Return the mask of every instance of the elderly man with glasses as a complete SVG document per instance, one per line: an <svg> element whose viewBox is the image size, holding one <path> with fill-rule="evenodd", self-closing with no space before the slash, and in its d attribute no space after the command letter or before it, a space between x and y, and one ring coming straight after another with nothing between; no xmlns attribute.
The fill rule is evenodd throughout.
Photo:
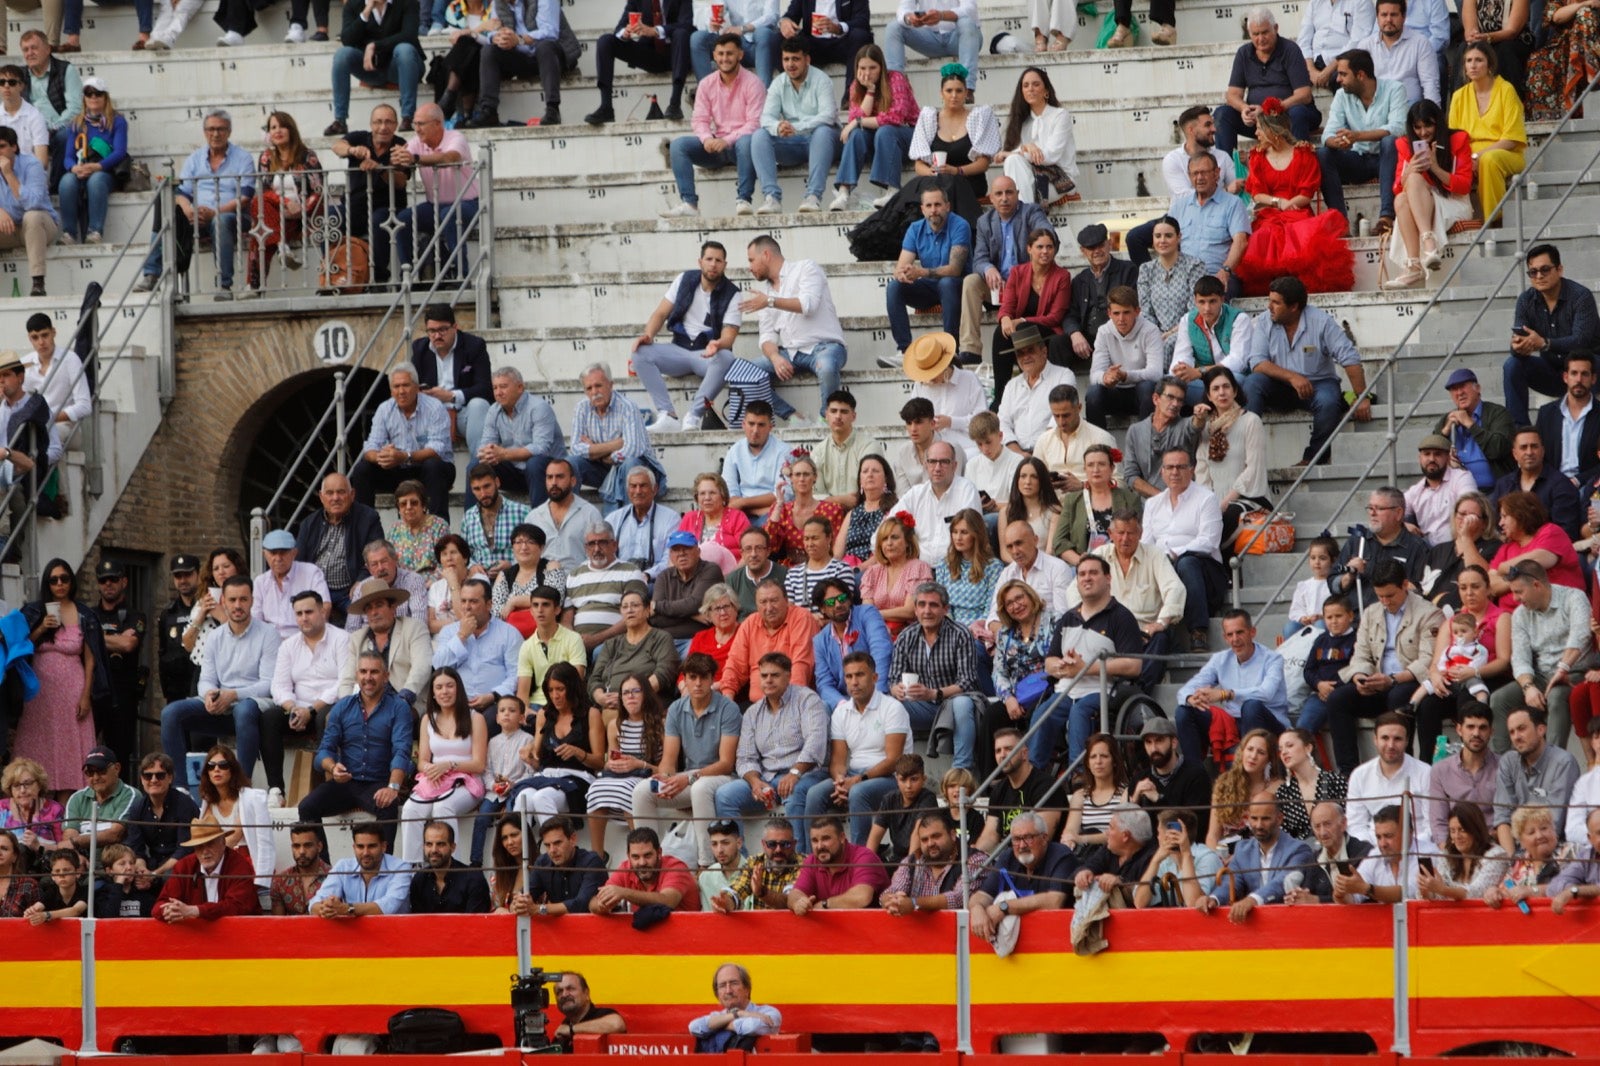
<svg viewBox="0 0 1600 1066"><path fill-rule="evenodd" d="M1070 905L1078 862L1070 848L1050 838L1044 816L1032 811L1021 813L1012 822L1009 837L1010 851L1002 857L969 900L972 935L990 941L999 956L1009 955L1016 943L1021 916L1032 912L1062 909Z"/></svg>
<svg viewBox="0 0 1600 1066"><path fill-rule="evenodd" d="M221 301L231 300L235 249L241 232L249 227L247 207L254 194L253 177L256 163L248 151L230 142L233 121L227 111L219 109L208 112L203 120L204 144L185 160L179 172L179 184L174 195L177 260L173 267L180 276L188 272L196 232L212 237L216 254L219 287L214 299ZM133 292L148 292L153 290L163 271L163 238L160 218L156 219L151 248Z"/></svg>
<svg viewBox="0 0 1600 1066"><path fill-rule="evenodd" d="M1386 485L1371 492L1366 510L1370 526L1354 525L1339 555L1334 568L1336 588L1344 594L1357 597L1357 611L1374 600L1372 576L1378 564L1386 560L1394 560L1402 565L1406 579L1412 588L1420 589L1430 548L1426 539L1404 527L1405 498L1400 489Z"/></svg>
<svg viewBox="0 0 1600 1066"><path fill-rule="evenodd" d="M110 748L102 745L91 749L84 758L83 773L88 784L71 795L66 805L63 843L87 852L92 835L98 848L123 841L127 827L123 824L139 793L120 778L120 764L116 755Z"/></svg>

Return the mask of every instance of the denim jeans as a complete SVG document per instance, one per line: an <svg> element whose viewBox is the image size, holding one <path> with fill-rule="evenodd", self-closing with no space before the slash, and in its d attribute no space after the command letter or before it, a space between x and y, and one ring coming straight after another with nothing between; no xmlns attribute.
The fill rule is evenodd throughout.
<svg viewBox="0 0 1600 1066"><path fill-rule="evenodd" d="M1397 156L1394 137L1388 135L1381 140L1378 153L1366 153L1323 147L1316 149L1322 173L1321 190L1326 208L1346 213L1346 205L1343 189L1343 182L1362 182L1377 179L1380 193L1380 217L1393 219L1395 215L1393 187L1397 165Z"/></svg>
<svg viewBox="0 0 1600 1066"><path fill-rule="evenodd" d="M859 127L853 131L843 145L835 180L837 185L854 187L858 185L863 167L870 166L869 179L878 187L899 189L913 131L909 126L885 125L872 130Z"/></svg>
<svg viewBox="0 0 1600 1066"><path fill-rule="evenodd" d="M755 178L751 151L753 134L738 138L731 147L717 153L707 151L698 137L692 135L679 137L672 141L670 149L670 161L680 198L687 204L698 205L699 199L696 189L694 170L696 166L713 169L735 166L737 175L736 198L741 201L751 201L754 192Z"/></svg>
<svg viewBox="0 0 1600 1066"><path fill-rule="evenodd" d="M1213 712L1184 704L1176 709L1175 722L1183 759L1201 767L1210 749L1209 729ZM1238 726L1241 735L1255 729L1264 729L1274 737L1287 727L1260 700L1247 700L1242 703Z"/></svg>
<svg viewBox="0 0 1600 1066"><path fill-rule="evenodd" d="M1207 555L1196 552L1186 552L1171 562L1186 592L1184 624L1189 631L1208 629L1211 612L1210 605L1220 597L1212 595L1218 590L1218 584L1226 579L1226 572L1221 563Z"/></svg>
<svg viewBox="0 0 1600 1066"><path fill-rule="evenodd" d="M1561 358L1547 356L1541 352L1524 356L1509 354L1503 363L1503 384L1506 407L1514 425L1523 426L1532 424L1529 417L1529 394L1530 388L1550 397L1561 397L1565 391Z"/></svg>
<svg viewBox="0 0 1600 1066"><path fill-rule="evenodd" d="M953 29L936 29L925 27L908 27L897 17L890 20L885 32L883 48L889 70L904 72L907 47L928 58L955 56L967 72L967 89L975 89L978 77L978 62L983 40L983 31L977 20L960 18ZM942 28L950 23L940 23Z"/></svg>
<svg viewBox="0 0 1600 1066"><path fill-rule="evenodd" d="M625 492L626 478L633 469L648 465L636 457L625 460L621 470L613 480L608 480L616 467L611 463L597 462L573 453L566 457L574 465L579 484L602 489L603 500L609 509L615 509L627 502ZM615 491L608 489L607 485L616 487ZM653 471L660 479L659 471Z"/></svg>
<svg viewBox="0 0 1600 1066"><path fill-rule="evenodd" d="M842 343L824 342L805 352L780 350L780 354L791 362L795 370L811 373L819 380L819 413L828 395L840 388L840 373L847 362L848 352ZM795 414L795 408L782 395L774 391L772 401L774 414L785 419ZM749 361L764 367L771 373L773 366L765 353L749 355ZM774 389L778 381L773 377Z"/></svg>
<svg viewBox="0 0 1600 1066"><path fill-rule="evenodd" d="M892 338L897 349L903 351L911 344L912 338L907 306L924 309L937 305L941 307L943 331L953 336L958 335L960 326L962 277L928 277L907 284L891 278L887 284L886 303Z"/></svg>
<svg viewBox="0 0 1600 1066"><path fill-rule="evenodd" d="M1279 410L1309 410L1312 415L1312 430L1302 458L1309 461L1332 433L1343 414L1343 391L1340 381L1335 379L1318 379L1311 382L1314 391L1309 401L1302 401L1291 386L1259 372L1252 372L1243 380L1247 407L1252 412L1262 416L1269 408ZM1322 463L1332 461L1330 453L1323 456Z"/></svg>
<svg viewBox="0 0 1600 1066"><path fill-rule="evenodd" d="M236 213L230 212L216 216L198 227L201 234L212 236L220 289L231 289L235 266L235 253L240 232L240 218ZM175 241L178 261L174 266L175 273L186 274L192 258L196 227L189 222L188 216L178 209L175 220ZM152 241L151 249L142 268L143 275L160 276L163 268L163 240L158 232ZM248 231L249 221L246 215L243 228Z"/></svg>
<svg viewBox="0 0 1600 1066"><path fill-rule="evenodd" d="M190 733L212 736L236 735L238 758L248 778L252 773L260 752L260 727L262 712L255 699L242 698L236 701L227 713L216 715L208 713L201 698L190 698L169 703L160 714L161 748L171 755L182 776L187 777L185 754L190 750ZM192 793L197 786L196 781L186 781L185 785Z"/></svg>
<svg viewBox="0 0 1600 1066"><path fill-rule="evenodd" d="M461 200L459 214L448 204L420 203L398 212L396 216L405 226L397 232L396 243L398 247L402 265L414 263L417 247L427 253L424 261L443 264L442 269L458 275L465 272L465 254L459 248L461 231L470 226L478 211L479 200ZM383 254L374 257L387 269L387 249L379 242ZM442 229L438 243L428 251L436 226Z"/></svg>
<svg viewBox="0 0 1600 1066"><path fill-rule="evenodd" d="M886 798L895 793L897 786L893 775L861 780L850 790L847 807L850 821L850 836L853 843L864 846L870 834L872 818ZM825 778L812 786L806 791L805 810L808 819L823 815L828 811L834 783L830 778Z"/></svg>
<svg viewBox="0 0 1600 1066"><path fill-rule="evenodd" d="M417 89L423 73L422 54L414 44L402 43L394 47L389 62L381 69L370 71L364 69L364 50L342 45L336 52L332 64L332 81L334 117L343 122L349 118L350 79L354 78L371 87L381 87L392 82L398 85L402 120L414 116L417 104Z"/></svg>
<svg viewBox="0 0 1600 1066"><path fill-rule="evenodd" d="M779 71L779 38L773 34L748 34L743 37L743 66L753 70L764 86L769 85ZM712 54L715 43L720 34L707 30L697 30L692 33L690 39L690 58L696 80L702 80L716 70Z"/></svg>
<svg viewBox="0 0 1600 1066"><path fill-rule="evenodd" d="M1064 718L1068 740L1068 761L1075 759L1084 749L1090 736L1100 731L1100 694L1096 691L1074 699L1063 699L1057 704L1029 742L1029 759L1035 767L1047 768L1051 766L1061 739ZM1035 716L1054 699L1054 691L1046 694L1032 712Z"/></svg>
<svg viewBox="0 0 1600 1066"><path fill-rule="evenodd" d="M777 138L761 128L752 135L751 153L756 174L763 193L781 202L782 189L778 182L777 166L807 163L809 167L805 194L820 198L824 192L828 171L832 165L839 145L837 126L827 124L816 127L811 133Z"/></svg>
<svg viewBox="0 0 1600 1066"><path fill-rule="evenodd" d="M975 702L969 695L957 695L938 703L927 701L904 701L904 705L911 722L914 734L928 736L941 708L945 703L950 706L954 728L952 762L952 768L973 769L976 748L977 721Z"/></svg>
<svg viewBox="0 0 1600 1066"><path fill-rule="evenodd" d="M809 852L808 824L805 818L809 793L813 786L826 782L832 785L827 769L812 769L798 778L792 791L782 806L783 813L790 819L796 837L798 849L802 854ZM747 781L740 777L722 784L717 790L714 801L717 818L740 819L746 815L767 809L754 798L753 791ZM763 776L763 780L774 788L784 776L790 776L787 769Z"/></svg>
<svg viewBox="0 0 1600 1066"><path fill-rule="evenodd" d="M1236 149L1241 134L1254 138L1254 129L1245 125L1241 113L1230 105L1222 104L1214 110L1215 131L1215 146L1230 154ZM1307 104L1289 107L1287 112L1293 136L1298 141L1309 141L1314 130L1320 125L1322 117L1316 106Z"/></svg>
<svg viewBox="0 0 1600 1066"><path fill-rule="evenodd" d="M69 170L62 176L59 193L63 232L81 241L88 231L104 233L110 197L114 187L114 177L109 171L98 171L81 180ZM87 206L87 225L83 224L80 213L83 209L81 203Z"/></svg>

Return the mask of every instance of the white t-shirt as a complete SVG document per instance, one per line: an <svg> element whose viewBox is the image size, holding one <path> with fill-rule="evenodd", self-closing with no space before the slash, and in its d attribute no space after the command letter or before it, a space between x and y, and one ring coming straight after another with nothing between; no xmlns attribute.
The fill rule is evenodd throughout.
<svg viewBox="0 0 1600 1066"><path fill-rule="evenodd" d="M889 734L902 734L910 738L912 731L908 713L899 701L881 692L874 692L865 711L857 712L853 700L846 698L833 711L830 726L830 740L844 740L849 750L848 768L851 774L866 771L886 758L885 740Z"/></svg>
<svg viewBox="0 0 1600 1066"><path fill-rule="evenodd" d="M49 148L49 134L46 121L36 107L24 100L20 102L18 112L8 113L0 106L0 124L12 128L16 134L19 152L29 153L37 144Z"/></svg>
<svg viewBox="0 0 1600 1066"><path fill-rule="evenodd" d="M683 330L691 339L706 331L709 312L709 294L702 285L697 285L682 322ZM742 314L737 297L729 305L723 316L723 328L738 328L742 322ZM685 275L680 274L669 286L663 296L664 300L675 307Z"/></svg>

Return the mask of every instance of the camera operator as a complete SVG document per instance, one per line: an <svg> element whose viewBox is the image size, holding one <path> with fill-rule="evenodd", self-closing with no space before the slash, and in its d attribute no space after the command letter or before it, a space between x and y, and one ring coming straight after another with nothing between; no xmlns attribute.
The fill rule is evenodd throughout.
<svg viewBox="0 0 1600 1066"><path fill-rule="evenodd" d="M556 986L556 1005L562 1017L551 1035L552 1041L561 1047L563 1053L571 1053L574 1034L617 1034L626 1032L626 1025L621 1015L613 1009L595 1005L592 1001L588 984L583 975L573 970L561 974Z"/></svg>

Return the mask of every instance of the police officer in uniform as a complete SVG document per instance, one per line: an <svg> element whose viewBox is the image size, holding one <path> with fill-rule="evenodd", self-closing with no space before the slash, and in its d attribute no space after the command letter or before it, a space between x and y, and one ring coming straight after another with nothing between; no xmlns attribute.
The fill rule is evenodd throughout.
<svg viewBox="0 0 1600 1066"><path fill-rule="evenodd" d="M172 557L169 566L175 597L160 615L159 660L158 665L162 699L168 703L194 696L199 672L181 638L190 622L199 591L199 558L190 554L177 554Z"/></svg>
<svg viewBox="0 0 1600 1066"><path fill-rule="evenodd" d="M137 720L148 672L141 662L141 650L147 624L144 613L130 609L126 601L128 582L123 565L115 560L102 560L95 569L100 597L96 610L100 618L107 656L107 670L113 697L111 715L97 714L97 726L106 742L118 755L124 766L137 766Z"/></svg>

